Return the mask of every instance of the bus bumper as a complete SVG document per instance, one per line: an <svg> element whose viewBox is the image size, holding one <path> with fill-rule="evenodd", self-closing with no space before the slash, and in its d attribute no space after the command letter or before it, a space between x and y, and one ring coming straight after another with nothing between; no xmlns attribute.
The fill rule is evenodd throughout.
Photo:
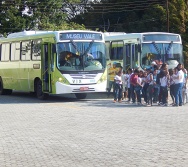
<svg viewBox="0 0 188 167"><path fill-rule="evenodd" d="M60 82L56 82L56 94L62 94L77 93L82 93L97 92L106 92L106 87L107 83L106 81L99 84L85 85L66 85Z"/></svg>

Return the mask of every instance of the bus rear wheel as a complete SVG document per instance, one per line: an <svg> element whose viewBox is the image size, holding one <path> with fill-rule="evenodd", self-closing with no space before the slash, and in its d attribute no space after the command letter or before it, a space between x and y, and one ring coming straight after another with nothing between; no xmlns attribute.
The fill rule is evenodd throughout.
<svg viewBox="0 0 188 167"><path fill-rule="evenodd" d="M85 99L87 95L86 93L75 93L76 98L79 99Z"/></svg>
<svg viewBox="0 0 188 167"><path fill-rule="evenodd" d="M1 77L0 80L0 95L4 95L5 92L3 88L3 83Z"/></svg>
<svg viewBox="0 0 188 167"><path fill-rule="evenodd" d="M36 95L38 99L42 100L46 100L48 98L49 94L48 93L44 93L42 89L42 82L40 79L38 82L37 80L36 91Z"/></svg>

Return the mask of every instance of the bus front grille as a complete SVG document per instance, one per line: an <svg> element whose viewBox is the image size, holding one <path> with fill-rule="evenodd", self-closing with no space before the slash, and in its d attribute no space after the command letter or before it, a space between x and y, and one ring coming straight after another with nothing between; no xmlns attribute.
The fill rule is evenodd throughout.
<svg viewBox="0 0 188 167"><path fill-rule="evenodd" d="M70 76L74 79L96 79L94 78L98 75L96 74L70 74Z"/></svg>

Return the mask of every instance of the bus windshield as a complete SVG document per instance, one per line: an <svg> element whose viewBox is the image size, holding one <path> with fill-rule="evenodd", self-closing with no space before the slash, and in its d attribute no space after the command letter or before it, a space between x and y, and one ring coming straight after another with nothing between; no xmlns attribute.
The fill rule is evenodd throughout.
<svg viewBox="0 0 188 167"><path fill-rule="evenodd" d="M57 44L58 53L57 56L57 66L59 70L66 71L87 71L100 70L104 70L106 65L105 48L105 44L101 42L93 42L95 41L87 42L77 42L71 41L69 42L62 42Z"/></svg>
<svg viewBox="0 0 188 167"><path fill-rule="evenodd" d="M141 62L142 69L143 68L147 68L151 66L151 62L154 61L158 64L167 63L169 66L169 68L173 68L177 66L178 62L181 62L182 64L182 46L181 44L173 43L174 42L168 43L158 43L152 42L154 43L148 43L142 44Z"/></svg>

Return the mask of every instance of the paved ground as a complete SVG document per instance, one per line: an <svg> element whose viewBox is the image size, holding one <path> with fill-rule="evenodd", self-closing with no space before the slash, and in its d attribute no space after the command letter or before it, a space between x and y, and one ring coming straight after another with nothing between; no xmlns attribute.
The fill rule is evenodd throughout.
<svg viewBox="0 0 188 167"><path fill-rule="evenodd" d="M27 94L15 93L11 96L0 96L0 167L188 167L188 104L182 107L161 107L157 106L147 107L141 107L123 103L112 103L112 99L106 99L106 95L102 94L93 94L88 96L88 99L79 101L72 96L63 97L61 96L51 96L48 101L41 101Z"/></svg>

